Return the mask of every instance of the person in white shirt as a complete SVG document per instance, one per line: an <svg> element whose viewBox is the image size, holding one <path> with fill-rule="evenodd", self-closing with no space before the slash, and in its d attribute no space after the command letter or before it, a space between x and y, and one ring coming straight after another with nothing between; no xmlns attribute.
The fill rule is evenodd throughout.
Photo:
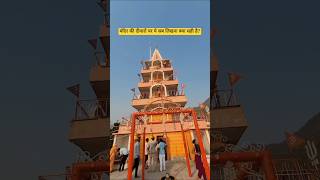
<svg viewBox="0 0 320 180"><path fill-rule="evenodd" d="M126 161L128 157L128 152L127 148L123 147L122 149L121 147L119 154L120 152L120 160L121 158L120 162L119 171L123 171L124 169L124 167L126 163Z"/></svg>
<svg viewBox="0 0 320 180"><path fill-rule="evenodd" d="M157 148L159 152L160 168L160 172L165 171L166 171L165 156L165 151L166 145L163 139L160 139L160 141L158 145L155 147Z"/></svg>

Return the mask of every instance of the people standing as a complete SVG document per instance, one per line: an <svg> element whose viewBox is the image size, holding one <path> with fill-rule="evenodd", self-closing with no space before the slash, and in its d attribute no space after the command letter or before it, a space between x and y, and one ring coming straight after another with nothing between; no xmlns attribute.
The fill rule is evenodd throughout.
<svg viewBox="0 0 320 180"><path fill-rule="evenodd" d="M110 151L110 172L114 171L113 170L114 162L116 157L117 151L118 153L118 148L117 144L114 144Z"/></svg>
<svg viewBox="0 0 320 180"><path fill-rule="evenodd" d="M156 142L154 137L152 137L150 142L148 143L149 145L149 153L148 157L149 161L148 162L149 168L153 171L155 166L155 162L157 158L156 154L156 150L157 142Z"/></svg>
<svg viewBox="0 0 320 180"><path fill-rule="evenodd" d="M199 144L197 143L195 139L192 142L194 146L195 158L196 169L198 170L198 177L200 180L202 176L204 180L206 180L206 176L205 172L201 158L201 152Z"/></svg>
<svg viewBox="0 0 320 180"><path fill-rule="evenodd" d="M166 145L162 138L161 137L159 144L157 145L157 149L159 149L159 154L160 168L160 172L165 171L166 171L165 160L165 149Z"/></svg>
<svg viewBox="0 0 320 180"><path fill-rule="evenodd" d="M146 138L145 147L145 155L144 153L145 157L145 163L146 167L145 167L147 170L148 166L148 155L149 149L149 145L148 141L149 143L149 138Z"/></svg>
<svg viewBox="0 0 320 180"><path fill-rule="evenodd" d="M134 163L133 168L135 171L135 178L138 178L138 170L140 159L140 138L138 138L135 140L134 149Z"/></svg>
<svg viewBox="0 0 320 180"><path fill-rule="evenodd" d="M127 148L124 147L120 149L120 162L119 171L123 171L124 169L124 167L126 163L126 161L128 157L128 152Z"/></svg>

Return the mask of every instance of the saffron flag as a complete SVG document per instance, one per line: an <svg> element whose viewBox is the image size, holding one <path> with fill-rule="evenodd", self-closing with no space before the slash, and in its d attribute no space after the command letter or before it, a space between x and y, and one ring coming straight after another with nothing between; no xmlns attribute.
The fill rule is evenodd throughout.
<svg viewBox="0 0 320 180"><path fill-rule="evenodd" d="M89 44L95 49L97 49L97 39L92 39L88 40Z"/></svg>
<svg viewBox="0 0 320 180"><path fill-rule="evenodd" d="M286 138L289 149L295 149L305 145L305 140L302 138L298 136L293 133L290 133L286 132L285 135L286 133Z"/></svg>
<svg viewBox="0 0 320 180"><path fill-rule="evenodd" d="M241 78L242 80L242 76L238 74L234 73L228 73L229 81L230 86L233 87Z"/></svg>
<svg viewBox="0 0 320 180"><path fill-rule="evenodd" d="M99 0L101 1L96 3L101 7L104 12L107 12L107 0Z"/></svg>
<svg viewBox="0 0 320 180"><path fill-rule="evenodd" d="M77 84L72 86L67 88L68 92L69 91L77 97L79 98L80 92L80 84Z"/></svg>

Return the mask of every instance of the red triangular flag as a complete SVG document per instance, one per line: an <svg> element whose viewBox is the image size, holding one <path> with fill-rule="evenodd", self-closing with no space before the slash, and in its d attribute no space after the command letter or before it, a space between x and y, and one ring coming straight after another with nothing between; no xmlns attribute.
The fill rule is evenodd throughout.
<svg viewBox="0 0 320 180"><path fill-rule="evenodd" d="M234 73L228 73L229 81L231 87L233 87L241 78L242 80L242 76L239 75Z"/></svg>
<svg viewBox="0 0 320 180"><path fill-rule="evenodd" d="M298 136L293 133L289 133L287 132L285 133L286 135L287 144L289 148L289 149L293 149L298 148L304 145L305 144L305 140L302 138Z"/></svg>
<svg viewBox="0 0 320 180"><path fill-rule="evenodd" d="M108 11L107 10L107 0L102 0L99 2L96 3L101 7L104 12Z"/></svg>
<svg viewBox="0 0 320 180"><path fill-rule="evenodd" d="M97 39L92 39L88 40L89 44L95 49L97 48Z"/></svg>
<svg viewBox="0 0 320 180"><path fill-rule="evenodd" d="M68 92L69 91L77 97L79 98L80 92L80 84L77 84L72 86L67 88Z"/></svg>

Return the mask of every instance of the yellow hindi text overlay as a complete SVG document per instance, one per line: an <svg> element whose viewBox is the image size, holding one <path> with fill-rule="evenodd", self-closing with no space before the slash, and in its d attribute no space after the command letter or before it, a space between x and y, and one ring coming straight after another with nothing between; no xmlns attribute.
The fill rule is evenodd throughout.
<svg viewBox="0 0 320 180"><path fill-rule="evenodd" d="M202 33L202 28L118 28L118 35L123 36L200 36Z"/></svg>

